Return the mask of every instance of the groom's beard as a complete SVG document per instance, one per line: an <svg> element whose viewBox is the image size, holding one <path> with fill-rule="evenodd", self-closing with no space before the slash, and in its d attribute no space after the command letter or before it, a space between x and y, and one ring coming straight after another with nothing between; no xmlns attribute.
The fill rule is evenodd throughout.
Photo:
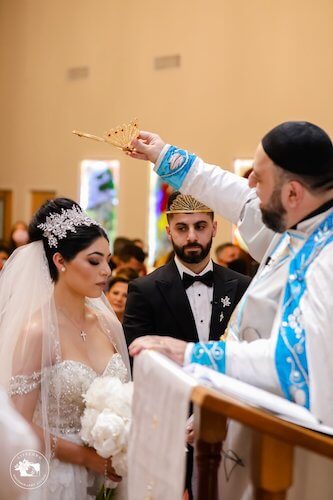
<svg viewBox="0 0 333 500"><path fill-rule="evenodd" d="M179 246L174 243L173 239L171 239L174 251L180 260L186 263L191 264L200 263L209 254L212 244L212 237L205 247L198 243L190 243L184 246ZM192 251L187 251L192 248L195 249Z"/></svg>
<svg viewBox="0 0 333 500"><path fill-rule="evenodd" d="M281 199L281 188L276 188L273 192L269 203L265 207L261 206L260 208L262 216L263 221L266 226L274 231L279 233L283 233L287 228L285 220L286 211L282 204Z"/></svg>

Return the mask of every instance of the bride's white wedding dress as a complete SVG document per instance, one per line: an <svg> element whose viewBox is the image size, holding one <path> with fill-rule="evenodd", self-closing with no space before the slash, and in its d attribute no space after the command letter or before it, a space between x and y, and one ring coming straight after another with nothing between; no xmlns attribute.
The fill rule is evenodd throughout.
<svg viewBox="0 0 333 500"><path fill-rule="evenodd" d="M43 378L48 378L49 390L49 398L48 419L51 434L57 428L57 435L62 438L84 446L80 437L81 422L80 420L85 408L83 397L90 385L96 377L105 376L111 376L119 378L122 382L126 382L128 377L127 369L119 353L115 353L111 358L102 374L98 374L90 367L81 362L73 360L64 360L49 367L40 372L36 372L31 375L18 375L10 379L9 395L25 395L39 387ZM75 500L86 500L95 498L104 480L104 476L98 476L84 467L64 462L54 458L50 464L50 471L48 479L42 487L26 492L24 498L30 499ZM42 410L43 410L40 397L34 411L33 422L37 425L42 426ZM121 483L117 488L115 498L126 500L126 485ZM58 402L60 402L60 414L58 414Z"/></svg>

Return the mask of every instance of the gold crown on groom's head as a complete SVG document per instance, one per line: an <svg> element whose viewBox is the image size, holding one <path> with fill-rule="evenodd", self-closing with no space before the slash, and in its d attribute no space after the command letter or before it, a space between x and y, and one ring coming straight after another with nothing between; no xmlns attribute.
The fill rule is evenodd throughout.
<svg viewBox="0 0 333 500"><path fill-rule="evenodd" d="M175 199L173 199L166 212L166 214L187 213L211 213L214 211L193 197L194 196L174 193L170 196Z"/></svg>

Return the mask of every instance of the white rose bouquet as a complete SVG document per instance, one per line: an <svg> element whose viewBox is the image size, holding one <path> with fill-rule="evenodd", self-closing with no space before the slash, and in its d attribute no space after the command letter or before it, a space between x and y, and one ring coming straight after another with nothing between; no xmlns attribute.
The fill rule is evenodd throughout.
<svg viewBox="0 0 333 500"><path fill-rule="evenodd" d="M92 383L84 396L86 407L83 415L81 418L81 437L84 443L94 448L99 455L106 459L112 457L112 465L118 475L125 476L127 472L127 453L128 439L131 422L131 407L133 387L132 382L122 383L117 377L105 376L96 378ZM105 485L105 488L116 487L117 483L108 480Z"/></svg>

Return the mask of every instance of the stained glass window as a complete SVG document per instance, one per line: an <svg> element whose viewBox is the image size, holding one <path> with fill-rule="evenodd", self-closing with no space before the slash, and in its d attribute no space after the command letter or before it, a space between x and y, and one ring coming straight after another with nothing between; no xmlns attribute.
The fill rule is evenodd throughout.
<svg viewBox="0 0 333 500"><path fill-rule="evenodd" d="M167 237L165 228L167 224L167 221L165 213L168 198L172 190L172 189L152 171L150 178L150 189L149 212L149 261L150 265L159 265L164 264L165 258L172 249L172 247Z"/></svg>
<svg viewBox="0 0 333 500"><path fill-rule="evenodd" d="M112 243L116 236L117 226L117 212L118 200L119 178L119 160L83 160L81 164L80 203L82 207L89 215L100 223L105 229Z"/></svg>

